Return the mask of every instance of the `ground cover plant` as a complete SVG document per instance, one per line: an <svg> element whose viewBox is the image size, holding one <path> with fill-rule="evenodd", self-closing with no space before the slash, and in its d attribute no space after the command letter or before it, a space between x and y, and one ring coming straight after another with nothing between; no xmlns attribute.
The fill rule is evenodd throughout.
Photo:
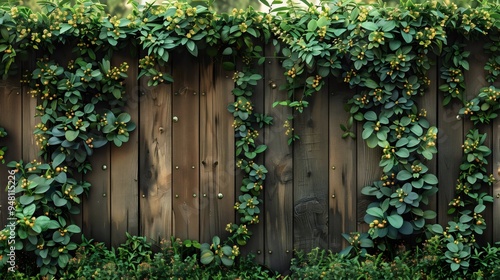
<svg viewBox="0 0 500 280"><path fill-rule="evenodd" d="M16 175L16 199L11 206L16 222L15 249L27 254L26 269L8 277L27 277L31 274L68 279L83 277L112 277L135 277L139 279L159 274L183 278L203 278L220 274L220 270L235 277L280 277L240 256L240 247L246 245L251 235L251 225L259 222L261 200L267 169L256 160L267 150L267 145L259 145L256 140L262 127L273 124L273 119L256 111L252 99L254 88L263 77L252 67L264 62L263 49L253 41L258 40L275 45L287 82L280 86L289 93L286 99L275 102L275 106L287 106L301 113L329 76L339 78L356 91L347 105L351 118L342 128L345 137L353 137L352 123L357 122L362 126L361 137L370 148L380 149L383 155L379 163L382 177L361 191L374 199L366 210L365 221L369 226L368 232L344 234L350 245L339 255L316 250L307 254L298 253L291 267L291 278L304 279L316 277L348 277L347 266L366 279L382 279L388 275L411 279L453 278L493 279L499 275L494 268L499 263L498 248L492 245L481 247L477 241L487 227L483 214L493 199L489 190L495 180L486 167L491 150L485 143L486 135L477 128L471 129L464 138L463 159L456 187L456 196L450 203L449 213L455 218L444 226L432 222L437 213L424 207L439 189L438 179L426 165L435 156L438 128L430 124L417 101L429 84L427 73L435 56L443 57L440 75L443 105L459 101L463 108L458 112L474 125L491 123L498 115L500 90L495 87L500 73L499 16L497 3L482 2L473 8L433 1L422 4L405 2L395 8L382 5L360 5L350 1L324 1L317 5L302 1L302 7L290 1L287 6L278 8L263 0L268 12L233 10L230 14L218 15L205 5L192 6L184 2L138 5L126 19L104 14L99 3L81 0L74 4L45 2L45 13L34 13L22 6L0 6L0 50L3 54L0 70L4 76L12 74L23 57L38 54L36 66L23 76L22 81L31 88L30 94L39 100L36 110L40 121L34 131L42 161L16 161L6 164ZM139 59L140 77L148 77L150 86L175 82L169 73L162 70L175 49L184 48L193 56L205 55L223 57L225 68L234 70L234 102L228 105L228 111L234 116L236 165L245 174L235 206L240 221L228 225L229 239L223 240L216 236L208 243L170 241L170 245L159 254L153 254L149 244L140 237L130 236L126 243L114 250L86 241L78 245L72 237L82 232L72 221L72 215L78 214L82 196L91 191L90 183L75 179L77 174L93 169L88 160L96 150L105 145L121 146L136 128L129 114L124 111L124 81L129 67L127 63L111 63L113 54L123 48L138 48L147 54ZM484 50L491 56L484 67L489 85L469 101L465 95L464 71L469 69L467 41L485 41ZM6 228L0 235L1 265L8 271L8 255L12 250L9 241L10 231ZM63 65L54 54L62 47L71 52L72 61ZM289 145L301 138L290 126ZM0 152L2 157L6 150L2 145ZM88 251L96 257L86 258ZM7 135L0 129L0 138Z"/></svg>

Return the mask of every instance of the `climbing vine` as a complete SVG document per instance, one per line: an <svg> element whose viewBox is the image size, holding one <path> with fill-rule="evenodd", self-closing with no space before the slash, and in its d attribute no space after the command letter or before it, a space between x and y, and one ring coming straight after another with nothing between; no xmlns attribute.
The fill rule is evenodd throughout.
<svg viewBox="0 0 500 280"><path fill-rule="evenodd" d="M39 100L36 110L41 122L33 130L43 161L12 162L7 165L16 171L16 248L34 252L42 275L56 274L58 268L64 268L77 245L71 241L71 236L82 231L71 221L71 215L78 213L82 195L92 188L87 182L78 182L75 175L93 169L88 160L95 150L109 143L120 146L127 141L135 126L123 108L126 103L124 82L129 65L110 59L120 50L131 48L142 51L139 59L140 77L148 77L149 86L175 82L165 68L174 52L183 49L194 56L207 55L220 61L226 69L234 71L234 101L227 106L234 119L236 166L245 174L240 186L241 194L233 207L239 215L239 223L229 224L225 229L231 234L226 241L216 237L201 246L200 260L204 264L214 263L232 265L251 235L250 225L258 223L267 168L258 161L268 147L258 142L259 130L273 123L272 118L255 111L252 98L255 87L262 78L254 69L265 60L260 42L272 42L281 61L286 81L281 87L288 93L283 99L275 102L273 106L287 106L300 114L308 106L310 99L326 85L327 78L334 77L347 83L355 92L347 103L350 119L342 128L345 137L353 137L352 124L356 121L362 125L361 137L369 147L381 150L381 178L362 189L362 193L373 198L364 219L369 226L368 232L345 234L351 245L343 252L364 254L372 247L382 251L391 249L388 240L425 238L424 233L437 234L441 239L452 270L467 270L471 250L486 227L482 214L492 198L484 188L492 185L493 179L486 169L487 157L491 152L484 144L486 136L475 129L469 132L464 143L464 157L456 187L456 196L450 204L450 213L457 217L444 228L428 221L437 217L433 210L424 210L430 199L438 190L438 179L426 166L437 152L436 144L438 128L428 122L426 109L418 106L418 97L426 93L430 83L427 73L434 61L432 57L441 57L441 91L445 105L455 100L464 104L459 114L469 117L474 124L487 123L497 117L499 90L493 85L484 88L470 101L464 95L465 86L464 72L469 69L469 52L463 48L470 38L480 38L486 40L485 51L490 56L484 68L490 85L496 82L500 73L500 58L498 4L483 3L474 9L434 1L421 4L403 3L398 7L359 5L352 1L322 1L318 6L303 0L301 6L289 0L287 6L275 8L273 3L262 0L269 13L235 9L229 14L218 15L205 5L192 6L184 2L140 5L134 2L134 10L126 19L104 14L101 5L92 1L80 0L76 5L45 3L45 12L36 14L24 7L0 6L0 50L3 54L0 67L3 77L15 72L19 59L42 49L35 66L21 78L29 87L31 95ZM292 115L286 123L290 145L301 138L294 130ZM63 45L72 59L63 66L55 53ZM5 238L9 233L5 229L0 236L0 248L5 256L10 249ZM5 150L2 146L0 153L1 161ZM6 135L0 128L0 138Z"/></svg>

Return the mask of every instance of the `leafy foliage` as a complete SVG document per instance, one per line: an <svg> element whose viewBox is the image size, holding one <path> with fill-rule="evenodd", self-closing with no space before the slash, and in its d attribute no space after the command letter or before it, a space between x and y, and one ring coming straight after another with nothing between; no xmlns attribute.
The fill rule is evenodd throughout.
<svg viewBox="0 0 500 280"><path fill-rule="evenodd" d="M435 156L438 129L428 122L425 109L419 108L418 96L425 94L430 81L427 75L435 56L443 57L441 72L443 103L462 102L461 114L469 116L474 123L488 123L498 115L498 90L492 85L481 90L478 96L467 102L464 96L465 83L463 75L469 66L465 43L470 39L487 41L484 51L491 55L484 67L489 84L497 81L499 73L498 4L483 3L473 8L435 2L416 4L407 2L398 7L379 5L358 5L351 1L323 1L316 5L307 1L288 1L286 6L274 7L282 1L262 1L269 13L234 9L228 14L215 14L208 5L193 5L183 2L167 2L162 5L133 3L134 9L125 19L104 14L103 6L91 1L79 0L74 4L45 2L45 13L33 13L29 8L5 5L0 7L0 50L3 54L0 67L3 76L15 72L18 60L39 49L45 56L38 59L35 69L22 79L30 86L32 95L40 99L37 109L41 122L34 130L44 163L32 162L27 164L12 162L9 166L18 170L16 213L18 220L17 236L27 250L36 252L42 275L52 274L69 264L69 251L77 249L68 237L81 231L71 223L70 213L76 213L80 197L90 186L72 179L71 173L92 170L88 160L94 150L111 142L118 146L126 142L135 127L129 114L123 111L125 93L123 81L127 76L127 63L116 63L110 58L123 48L139 48L145 55L139 59L140 77L149 77L149 86L173 82L171 75L164 70L173 52L183 49L195 57L201 54L220 59L226 69L235 71L233 76L235 101L227 106L234 119L237 166L244 174L239 196L234 208L240 215L240 221L225 228L232 234L226 241L214 236L211 244L200 244L202 264L233 265L240 248L252 236L248 226L259 222L262 191L267 172L259 157L268 147L259 143L259 130L273 122L271 117L255 112L252 100L254 89L262 77L253 70L254 66L264 62L263 49L257 42L272 42L282 62L286 83L280 86L288 93L284 100L275 101L274 106L287 106L300 113L309 105L309 100L325 86L328 77L341 79L356 91L348 102L349 120L342 128L345 138L355 135L350 130L354 121L362 123L361 137L369 147L381 150L381 178L361 191L374 199L366 211L365 220L370 227L368 233L355 233L344 235L351 245L344 252L366 255L371 246L383 251L392 250L387 240L410 239L427 231L436 235L427 240L436 243L436 251L443 250L440 260L448 263L452 271L460 270L465 274L470 268L476 234L481 234L485 227L481 214L491 199L483 189L492 183L492 177L485 172L486 158L490 152L484 145L484 135L474 130L467 135L457 190L458 197L451 203L450 213L458 215L446 228L427 223L437 215L432 210L423 210L437 190L438 181L425 164ZM148 262L149 250L143 239L129 237L129 242L119 250L119 258L134 258ZM66 67L59 64L55 53L61 46L70 47L72 60ZM293 115L285 124L290 144L299 139L292 126ZM381 259L371 259L372 263L379 263Z"/></svg>

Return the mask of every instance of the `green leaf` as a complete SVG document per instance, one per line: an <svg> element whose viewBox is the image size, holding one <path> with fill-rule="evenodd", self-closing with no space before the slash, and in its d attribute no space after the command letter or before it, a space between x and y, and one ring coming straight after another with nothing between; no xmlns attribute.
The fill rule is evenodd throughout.
<svg viewBox="0 0 500 280"><path fill-rule="evenodd" d="M474 212L477 213L482 213L486 208L487 207L483 204L479 204L474 208Z"/></svg>
<svg viewBox="0 0 500 280"><path fill-rule="evenodd" d="M34 200L34 196L26 195L27 194L23 195L19 198L19 202L23 205L27 205L33 202Z"/></svg>
<svg viewBox="0 0 500 280"><path fill-rule="evenodd" d="M369 111L364 114L364 119L365 119L369 121L376 121L377 119L377 114L373 111Z"/></svg>
<svg viewBox="0 0 500 280"><path fill-rule="evenodd" d="M24 208L23 211L23 215L29 217L33 215L36 209L36 208L35 204L30 204L30 205Z"/></svg>
<svg viewBox="0 0 500 280"><path fill-rule="evenodd" d="M68 225L70 226L66 227L66 229L68 232L75 233L80 233L81 231L81 229L76 225Z"/></svg>
<svg viewBox="0 0 500 280"><path fill-rule="evenodd" d="M413 177L412 173L408 172L410 171L404 170L400 170L402 171L398 172L396 179L400 181L405 181Z"/></svg>
<svg viewBox="0 0 500 280"><path fill-rule="evenodd" d="M434 185L438 184L438 178L433 174L425 174L423 177L423 179L427 184Z"/></svg>
<svg viewBox="0 0 500 280"><path fill-rule="evenodd" d="M52 168L55 169L57 167L65 160L66 156L65 154L61 153L57 155L53 160L52 164Z"/></svg>
<svg viewBox="0 0 500 280"><path fill-rule="evenodd" d="M202 264L207 265L213 262L214 258L214 255L212 251L210 250L202 250L201 254L200 255L200 260Z"/></svg>
<svg viewBox="0 0 500 280"><path fill-rule="evenodd" d="M402 217L400 215L396 214L393 214L389 216L388 215L387 219L390 225L394 226L393 227L398 229L402 227L404 221Z"/></svg>
<svg viewBox="0 0 500 280"><path fill-rule="evenodd" d="M378 207L370 207L372 208L368 208L366 211L367 214L377 218L383 219L384 217L384 212Z"/></svg>
<svg viewBox="0 0 500 280"><path fill-rule="evenodd" d="M79 130L75 131L71 131L69 130L65 132L65 136L66 140L71 142L75 140L78 136L79 134Z"/></svg>
<svg viewBox="0 0 500 280"><path fill-rule="evenodd" d="M260 153L264 152L267 148L267 146L265 145L260 145L255 149L255 153Z"/></svg>
<svg viewBox="0 0 500 280"><path fill-rule="evenodd" d="M376 31L378 29L378 25L373 22L364 22L360 25L365 29L366 29L370 31Z"/></svg>

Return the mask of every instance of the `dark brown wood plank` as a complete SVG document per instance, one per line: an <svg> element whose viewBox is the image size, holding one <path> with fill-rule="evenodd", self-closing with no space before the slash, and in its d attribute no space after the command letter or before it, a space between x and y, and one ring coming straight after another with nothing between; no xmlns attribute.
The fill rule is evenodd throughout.
<svg viewBox="0 0 500 280"><path fill-rule="evenodd" d="M168 239L173 235L172 222L173 217L172 206L172 104L172 85L161 84L154 87L147 87L148 78L141 78L140 115L138 134L140 138L139 145L140 185L140 233L155 245L159 246L162 239ZM171 69L169 66L167 72Z"/></svg>
<svg viewBox="0 0 500 280"><path fill-rule="evenodd" d="M111 242L112 246L118 246L126 240L126 233L133 235L137 235L139 231L139 212L138 189L138 144L139 134L137 129L130 133L129 140L120 147L111 146L111 184L110 188L111 216ZM138 90L138 60L127 51L127 52L114 55L112 62L115 67L126 61L129 67L125 81L125 93L123 97L127 102L123 112L130 114L132 121L137 124L139 115Z"/></svg>
<svg viewBox="0 0 500 280"><path fill-rule="evenodd" d="M174 235L182 239L199 239L199 162L200 164L199 155L199 95L199 65L196 59L185 53L174 57L173 64L173 73L174 81L173 88L174 92L173 103L173 115L175 119L173 125L173 183L174 201L173 205L174 217ZM181 66L176 68L176 65Z"/></svg>
<svg viewBox="0 0 500 280"><path fill-rule="evenodd" d="M357 203L356 198L357 189L356 184L356 140L350 137L342 138L343 131L341 130L340 125L347 125L350 114L344 110L344 106L352 95L352 92L346 84L341 83L338 79L333 78L329 80L329 89L330 93L329 100L329 185L329 244L328 248L337 253L350 244L342 237L342 233L350 233L356 231L356 207ZM354 123L351 130L356 133L356 123Z"/></svg>
<svg viewBox="0 0 500 280"><path fill-rule="evenodd" d="M492 188L492 192L494 199L493 206L491 207L493 212L493 216L492 223L486 225L492 229L492 243L496 242L500 242L500 121L497 117L493 123L493 128L494 128L492 133L493 137L493 147L492 145L493 154L492 165L493 163L494 170L493 174L496 180Z"/></svg>
<svg viewBox="0 0 500 280"><path fill-rule="evenodd" d="M383 172L379 165L382 154L382 150L378 147L373 149L369 148L365 142L361 137L357 137L356 142L357 156L356 160L357 194L357 220L356 218L358 232L367 232L369 228L367 224L364 222L364 218L368 205L372 202L374 198L362 194L361 191L365 186L372 185L374 181L380 180L380 178ZM362 124L357 125L357 135L361 136L363 131Z"/></svg>
<svg viewBox="0 0 500 280"><path fill-rule="evenodd" d="M232 209L235 201L234 160L234 138L233 117L227 110L227 106L233 99L231 92L234 85L229 73L223 70L221 64L216 63L210 58L201 59L200 74L200 152L200 191L202 195L200 199L200 242L210 242L212 237L217 235L224 239L229 235L224 229L228 223L234 222L235 213Z"/></svg>
<svg viewBox="0 0 500 280"><path fill-rule="evenodd" d="M249 225L249 230L253 233L249 241L242 250L243 254L251 253L256 255L256 261L264 264L266 255L265 253L265 223L264 218L267 206L266 202L259 205L260 212L259 217L260 222L257 224ZM266 78L269 73L266 68L267 64L262 64L259 68L258 72L264 78L258 82L254 89L252 98L251 99L253 106L254 112L263 114L266 111L265 104L267 93L266 82ZM264 143L265 139L266 131L265 129L258 128L259 132L259 135L256 140L256 144L257 146ZM256 163L265 165L266 154L259 155L255 160ZM240 190L242 180L239 178L236 184L237 191L236 200L239 201L239 196L242 194ZM264 202L266 193L264 189L259 198ZM265 49L265 53L269 51L269 49ZM239 217L237 217L237 222L239 222ZM242 65L239 66L241 69Z"/></svg>
<svg viewBox="0 0 500 280"><path fill-rule="evenodd" d="M455 192L456 181L458 177L460 164L462 156L462 146L464 137L463 130L463 120L457 116L461 106L460 102L453 100L445 107L443 105L443 94L441 91L437 103L437 119L438 129L437 148L439 152L436 156L438 164L437 168L437 176L439 180L437 199L437 207L438 211L437 222L444 226L446 226L451 217L447 214L449 202L453 199ZM437 87L443 82L438 80ZM442 66L438 63L438 70Z"/></svg>
<svg viewBox="0 0 500 280"><path fill-rule="evenodd" d="M431 82L428 88L422 97L417 97L417 105L420 110L425 110L426 114L426 118L429 122L431 126L437 126L437 115L438 109L437 107L438 99L441 98L441 93L438 92L438 74L439 72L436 65L435 65L428 71L427 76ZM424 164L429 168L428 173L432 174L437 175L437 155L434 155L433 159L429 161L427 160L423 160L423 164ZM437 193L429 197L429 203L427 206L421 205L426 209L437 211ZM430 224L436 222L436 219L431 219L426 221L426 222ZM437 56L432 56L431 59L435 61ZM439 128L438 133L439 135Z"/></svg>
<svg viewBox="0 0 500 280"><path fill-rule="evenodd" d="M294 143L294 188L294 206L293 210L294 220L294 249L309 251L315 247L328 248L328 229L329 181L328 177L329 173L329 152L328 112L329 108L328 95L328 89L326 85L321 91L316 93L309 100L309 106L304 109L303 113L297 114L294 120L294 124L295 132L300 136L300 140Z"/></svg>
<svg viewBox="0 0 500 280"><path fill-rule="evenodd" d="M288 269L294 248L293 243L293 151L291 146L287 145L286 129L283 125L292 112L289 108L282 106L272 107L273 102L286 98L286 92L279 90L279 85L285 84L281 66L279 60L274 58L268 58L266 62L265 81L266 86L265 91L266 100L265 107L265 113L273 118L273 125L266 127L265 132L265 143L268 147L265 157L265 165L268 171L264 187L264 192L265 216L263 222L265 222L265 265L282 272Z"/></svg>
<svg viewBox="0 0 500 280"><path fill-rule="evenodd" d="M91 184L89 195L84 197L83 202L83 210L82 214L83 220L83 227L82 232L87 239L91 238L99 242L104 242L109 246L111 241L110 236L111 221L110 204L110 143L105 146L94 150L94 154L90 158L90 162L93 170L84 175L83 179Z"/></svg>
<svg viewBox="0 0 500 280"><path fill-rule="evenodd" d="M7 80L0 79L0 127L4 128L8 135L4 138L0 138L0 146L6 146L8 149L5 154L3 159L6 164L12 161L19 161L22 157L22 146L19 144L22 143L22 99L21 95L22 89L19 83L20 77L17 75L8 78ZM0 193L0 228L4 228L8 221L9 216L8 207L8 196L6 188L8 184L9 170L5 164L1 164L2 159L0 159L0 186L2 186Z"/></svg>

